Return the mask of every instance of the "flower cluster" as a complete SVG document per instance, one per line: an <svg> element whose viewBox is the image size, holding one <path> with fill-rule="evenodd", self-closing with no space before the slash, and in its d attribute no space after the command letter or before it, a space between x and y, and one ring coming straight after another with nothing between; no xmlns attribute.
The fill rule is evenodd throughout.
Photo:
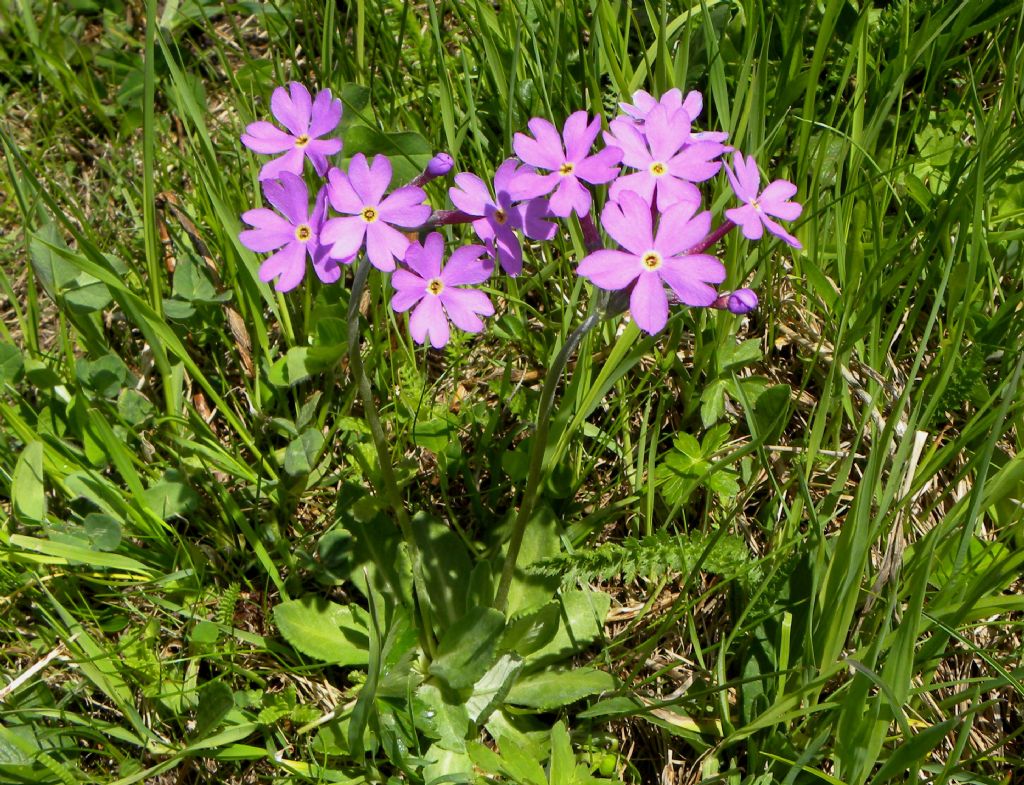
<svg viewBox="0 0 1024 785"><path fill-rule="evenodd" d="M667 323L670 297L687 305L745 313L757 307L757 297L749 288L721 294L714 288L727 278L723 264L707 250L737 225L748 239L760 239L766 231L798 249L801 244L774 219L795 220L803 208L792 200L797 186L779 179L760 189L760 172L754 159L728 147L726 133L694 130L693 124L703 107L701 93L671 90L658 99L639 90L602 134L601 118L579 111L569 116L560 131L545 118L532 118L527 133L514 134L514 157L499 164L490 183L471 172L456 173L449 195L455 210L432 210L421 185L452 170L452 158L441 152L413 182L392 188L393 169L387 156L352 155L346 172L330 163L330 157L342 151L342 140L329 138L341 122L342 102L323 89L313 98L303 84L293 83L272 92L271 111L284 130L264 120L248 125L241 141L254 152L278 156L262 166L260 177L265 198L275 210L260 207L242 214L250 228L240 233L241 244L257 253L274 252L260 266L259 278L283 292L297 287L305 276L307 256L321 282L334 283L361 252L374 268L392 275L392 308L399 313L410 311L410 333L415 341L441 348L450 339L450 323L466 332L479 332L495 308L486 294L476 289L499 269L513 278L523 272L523 239L550 241L559 231L555 220L578 216L590 250L576 271L601 290L628 290L631 317L644 332L658 333ZM712 231L712 214L703 209L700 185L724 170L740 206L725 210L726 220ZM444 241L434 226L468 222L480 242L455 249L444 264ZM602 248L592 217L592 186L608 185L608 197L600 216L601 226L619 248ZM304 174L307 157L320 183L312 201ZM732 165L722 159L732 152ZM604 145L593 151L600 136Z"/></svg>

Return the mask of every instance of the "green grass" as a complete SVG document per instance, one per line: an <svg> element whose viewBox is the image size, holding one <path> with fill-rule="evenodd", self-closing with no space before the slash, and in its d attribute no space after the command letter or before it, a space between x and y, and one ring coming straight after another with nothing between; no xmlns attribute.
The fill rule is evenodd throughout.
<svg viewBox="0 0 1024 785"><path fill-rule="evenodd" d="M0 579L0 782L444 782L657 782L668 766L678 783L1013 783L1022 769L1021 574L1024 400L1021 396L1024 5L1003 0L643 2L211 3L0 2ZM459 170L489 175L532 115L561 119L581 108L607 116L636 89L700 88L707 99L701 126L724 129L769 172L799 185L801 251L731 235L720 249L731 287L754 286L763 306L748 318L679 309L662 335L642 338L623 316L586 335L561 387L543 469L541 502L529 525L508 628L489 610L526 471L543 376L595 295L573 272L585 249L577 224L527 258L527 274L493 292L501 303L484 336L458 338L442 353L416 348L377 278L353 311L392 466L414 533L403 543L381 489L384 477L348 354L351 277L281 296L257 280L258 258L239 243L240 213L259 202L258 161L238 141L245 124L266 116L272 87L293 79L346 96L346 126L419 133L430 149L451 152ZM497 710L475 727L484 677ZM447 182L428 186L433 205L445 207ZM727 204L724 180L713 194L716 211Z"/></svg>

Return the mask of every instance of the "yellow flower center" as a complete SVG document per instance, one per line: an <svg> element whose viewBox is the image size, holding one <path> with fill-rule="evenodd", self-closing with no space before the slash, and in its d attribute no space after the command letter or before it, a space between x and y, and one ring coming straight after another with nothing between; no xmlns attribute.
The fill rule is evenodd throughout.
<svg viewBox="0 0 1024 785"><path fill-rule="evenodd" d="M559 168L558 173L563 176L567 176L572 174L575 168L575 164L571 162L564 162Z"/></svg>
<svg viewBox="0 0 1024 785"><path fill-rule="evenodd" d="M306 242L311 238L312 234L311 227L307 224L301 224L295 228L295 238L301 242Z"/></svg>
<svg viewBox="0 0 1024 785"><path fill-rule="evenodd" d="M428 293L435 296L439 296L443 291L445 287L444 283L442 282L440 278L434 278L429 281L426 289Z"/></svg>
<svg viewBox="0 0 1024 785"><path fill-rule="evenodd" d="M493 216L496 222L500 225L504 225L508 219L506 212L502 209L498 208L495 212Z"/></svg>
<svg viewBox="0 0 1024 785"><path fill-rule="evenodd" d="M307 146L311 140L308 134L302 134L296 138L295 143L295 147L300 149Z"/></svg>
<svg viewBox="0 0 1024 785"><path fill-rule="evenodd" d="M366 223L372 223L378 219L379 213L375 207L368 206L363 208L360 215Z"/></svg>
<svg viewBox="0 0 1024 785"><path fill-rule="evenodd" d="M665 164L661 162L652 162L649 167L650 174L655 177L660 177L667 173L667 168Z"/></svg>
<svg viewBox="0 0 1024 785"><path fill-rule="evenodd" d="M657 252L652 250L645 253L642 258L642 264L650 271L658 270L662 265L663 261L662 256Z"/></svg>

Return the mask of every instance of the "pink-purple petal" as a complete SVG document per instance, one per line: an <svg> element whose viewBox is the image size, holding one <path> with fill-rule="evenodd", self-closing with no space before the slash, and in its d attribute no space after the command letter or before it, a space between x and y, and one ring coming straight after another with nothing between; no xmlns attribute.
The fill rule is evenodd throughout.
<svg viewBox="0 0 1024 785"><path fill-rule="evenodd" d="M520 170L520 166L517 160L513 158L509 158L502 163L495 172L493 184L494 184L494 191L500 198L503 194L507 195L511 181L515 174Z"/></svg>
<svg viewBox="0 0 1024 785"><path fill-rule="evenodd" d="M779 224L767 217L762 215L762 220L765 227L769 232L778 237L794 248L798 250L802 249L802 245L796 237L789 233Z"/></svg>
<svg viewBox="0 0 1024 785"><path fill-rule="evenodd" d="M382 221L377 221L367 225L366 234L366 254L372 265L381 271L388 272L395 270L397 260L402 260L410 244L409 239L400 232Z"/></svg>
<svg viewBox="0 0 1024 785"><path fill-rule="evenodd" d="M684 202L678 202L670 207L662 214L654 245L657 250L666 256L674 256L697 245L709 233L711 224L711 214L708 210L694 215L694 205Z"/></svg>
<svg viewBox="0 0 1024 785"><path fill-rule="evenodd" d="M260 181L265 181L278 179L285 173L290 173L298 176L302 174L305 157L303 151L298 148L292 148L283 155L264 164L259 175Z"/></svg>
<svg viewBox="0 0 1024 785"><path fill-rule="evenodd" d="M330 246L329 254L332 258L341 260L358 253L363 244L365 236L366 224L361 218L353 216L345 216L328 219L324 224L319 235L320 243Z"/></svg>
<svg viewBox="0 0 1024 785"><path fill-rule="evenodd" d="M486 281L490 276L492 271L490 265L486 264L482 258L486 252L486 248L481 245L469 245L457 248L451 255L440 276L441 280L448 286L473 285Z"/></svg>
<svg viewBox="0 0 1024 785"><path fill-rule="evenodd" d="M269 282L276 278L275 289L281 292L289 291L297 286L304 277L305 269L306 249L304 244L297 242L293 242L265 260L259 268L259 277L262 282Z"/></svg>
<svg viewBox="0 0 1024 785"><path fill-rule="evenodd" d="M563 177L556 172L543 175L530 171L521 171L513 177L509 185L509 193L513 199L518 200L530 199L548 195L557 186Z"/></svg>
<svg viewBox="0 0 1024 785"><path fill-rule="evenodd" d="M439 298L435 296L429 295L424 297L411 314L409 323L411 335L416 342L422 344L429 338L431 345L438 349L447 344L450 336L450 331L447 318Z"/></svg>
<svg viewBox="0 0 1024 785"><path fill-rule="evenodd" d="M590 280L593 285L606 290L619 290L625 288L640 274L643 268L637 255L615 250L603 249L594 252L583 259L577 267L577 274Z"/></svg>
<svg viewBox="0 0 1024 785"><path fill-rule="evenodd" d="M527 237L537 240L551 240L557 232L557 225L547 219L552 217L548 200L540 198L536 198L524 202L511 208L519 214L519 223Z"/></svg>
<svg viewBox="0 0 1024 785"><path fill-rule="evenodd" d="M295 225L306 223L309 219L309 199L308 188L305 182L301 177L288 173L282 173L280 179L263 182L264 195L271 204Z"/></svg>
<svg viewBox="0 0 1024 785"><path fill-rule="evenodd" d="M654 240L650 205L640 196L630 191L624 191L616 202L608 202L602 212L601 223L609 235L621 246L636 254L642 254L652 248Z"/></svg>
<svg viewBox="0 0 1024 785"><path fill-rule="evenodd" d="M483 330L483 322L478 315L488 316L493 315L494 311L493 305L485 293L475 290L446 288L439 297L450 320L461 330L471 333L477 333Z"/></svg>
<svg viewBox="0 0 1024 785"><path fill-rule="evenodd" d="M717 291L688 270L666 265L659 270L663 279L671 288L681 302L692 307L708 307L717 299ZM722 279L724 279L724 267L723 269Z"/></svg>
<svg viewBox="0 0 1024 785"><path fill-rule="evenodd" d="M553 214L559 217L567 217L576 211L578 215L584 215L589 211L591 202L589 191L573 176L564 176L550 198L550 207Z"/></svg>
<svg viewBox="0 0 1024 785"><path fill-rule="evenodd" d="M681 109L686 112L691 121L695 120L701 113L703 108L703 97L699 90L691 90L681 102Z"/></svg>
<svg viewBox="0 0 1024 785"><path fill-rule="evenodd" d="M430 216L432 211L430 207L424 203L426 195L422 189L415 186L405 186L396 190L379 203L380 218L389 223L404 227L412 228L422 225Z"/></svg>
<svg viewBox="0 0 1024 785"><path fill-rule="evenodd" d="M546 147L539 141L522 133L516 133L513 138L513 148L517 156L526 163L547 170L557 170L565 160L559 144L557 148L553 147Z"/></svg>
<svg viewBox="0 0 1024 785"><path fill-rule="evenodd" d="M325 89L318 92L313 103L309 133L314 138L322 136L333 131L338 125L341 119L343 109L342 100L333 98L330 89Z"/></svg>
<svg viewBox="0 0 1024 785"><path fill-rule="evenodd" d="M659 178L655 178L646 169L626 175L621 175L610 185L609 194L613 200L618 200L624 191L630 191L635 193L650 205L653 199L655 187L659 182Z"/></svg>
<svg viewBox="0 0 1024 785"><path fill-rule="evenodd" d="M301 83L291 82L287 89L283 87L274 90L271 99L271 109L274 116L281 123L296 137L308 133L312 102L308 90Z"/></svg>
<svg viewBox="0 0 1024 785"><path fill-rule="evenodd" d="M454 179L455 185L449 189L449 196L454 206L469 215L478 216L485 216L486 206L494 204L490 192L485 182L475 174L465 172L455 175Z"/></svg>
<svg viewBox="0 0 1024 785"><path fill-rule="evenodd" d="M430 233L421 245L419 242L411 242L404 257L404 263L426 281L440 275L443 250L443 239L439 232Z"/></svg>
<svg viewBox="0 0 1024 785"><path fill-rule="evenodd" d="M670 117L668 110L664 106L660 105L653 109L647 117L644 127L644 133L648 142L653 160L663 162L671 159L688 140L689 136L689 118L681 111Z"/></svg>
<svg viewBox="0 0 1024 785"><path fill-rule="evenodd" d="M617 118L610 123L610 131L604 134L605 143L610 147L618 147L623 153L621 163L632 168L645 168L652 160L649 150L643 135L634 123L624 118Z"/></svg>
<svg viewBox="0 0 1024 785"><path fill-rule="evenodd" d="M328 173L328 197L331 205L336 211L353 215L360 213L365 205L353 187L347 175L337 168L332 168Z"/></svg>
<svg viewBox="0 0 1024 785"><path fill-rule="evenodd" d="M630 296L630 312L635 323L644 331L650 334L655 334L665 327L668 316L668 300L660 276L655 272L645 272L640 274Z"/></svg>
<svg viewBox="0 0 1024 785"><path fill-rule="evenodd" d="M284 152L294 146L294 137L266 121L257 121L248 125L240 140L250 149L259 154L275 154Z"/></svg>
<svg viewBox="0 0 1024 785"><path fill-rule="evenodd" d="M779 180L773 181L767 185L758 197L758 201L763 205L767 205L772 203L785 202L791 199L797 193L797 186L788 180Z"/></svg>
<svg viewBox="0 0 1024 785"><path fill-rule="evenodd" d="M597 153L584 159L576 164L573 173L576 177L592 184L602 184L610 182L618 176L620 171L619 166L622 156L622 150L617 147L605 147Z"/></svg>
<svg viewBox="0 0 1024 785"><path fill-rule="evenodd" d="M586 111L581 110L573 113L567 118L563 127L563 138L565 143L566 157L568 161L577 162L582 161L587 155L601 130L601 124L600 117L595 117L593 121L588 122L589 115Z"/></svg>
<svg viewBox="0 0 1024 785"><path fill-rule="evenodd" d="M692 207L694 211L700 206L702 199L701 192L693 183L668 176L664 176L658 179L657 188L657 206L660 211L664 212L677 203L682 203Z"/></svg>
<svg viewBox="0 0 1024 785"><path fill-rule="evenodd" d="M724 213L727 218L740 227L743 234L747 239L754 240L760 239L763 235L764 227L762 223L762 215L752 206L748 204L741 207L728 209Z"/></svg>

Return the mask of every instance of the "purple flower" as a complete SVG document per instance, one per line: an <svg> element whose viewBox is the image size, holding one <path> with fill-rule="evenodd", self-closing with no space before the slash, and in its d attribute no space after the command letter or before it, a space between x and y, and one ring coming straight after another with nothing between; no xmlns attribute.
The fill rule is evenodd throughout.
<svg viewBox="0 0 1024 785"><path fill-rule="evenodd" d="M241 138L242 142L253 151L262 154L285 154L263 165L260 174L260 180L276 179L285 171L301 176L305 157L309 158L319 175L323 176L328 168L327 156L338 153L342 147L341 139L319 139L335 129L340 121L342 113L341 99L333 99L330 89L320 90L313 101L305 85L293 81L287 88L279 87L272 92L271 107L274 116L289 132L283 131L267 121L258 121L249 125Z"/></svg>
<svg viewBox="0 0 1024 785"><path fill-rule="evenodd" d="M516 133L512 145L521 161L550 173L542 174L531 171L521 171L510 182L510 191L515 200L536 198L554 192L550 200L550 211L557 217L567 217L574 211L581 216L590 212L591 195L581 181L593 184L602 184L612 181L619 173L618 166L622 153L618 148L607 147L592 156L588 154L600 130L600 117L589 123L586 111L578 111L569 116L560 135L550 122L542 118L533 118L527 124L534 137Z"/></svg>
<svg viewBox="0 0 1024 785"><path fill-rule="evenodd" d="M683 201L698 206L701 199L700 191L692 183L706 181L719 171L722 164L717 159L724 151L724 146L716 142L692 142L688 118L684 110L676 110L672 114L665 106L656 105L647 116L641 130L630 120L624 118L614 119L604 137L607 144L623 149L623 164L641 171L619 177L613 182L610 191L611 198L616 200L623 191L634 191L652 205L656 197L658 210L664 210L673 203Z"/></svg>
<svg viewBox="0 0 1024 785"><path fill-rule="evenodd" d="M435 349L446 345L450 336L449 320L465 332L478 333L484 328L480 316L491 316L495 309L486 294L476 290L457 287L482 283L491 275L491 268L482 259L486 249L479 245L464 246L455 250L442 271L443 237L437 232L429 234L422 246L417 241L410 244L403 263L411 269L397 269L390 280L396 291L391 300L392 309L400 313L416 306L409 319L410 333L416 342L422 344L428 340Z"/></svg>
<svg viewBox="0 0 1024 785"><path fill-rule="evenodd" d="M759 302L757 294L752 290L747 288L743 288L730 293L721 294L710 307L720 310L729 310L732 314L741 315L754 311L758 306Z"/></svg>
<svg viewBox="0 0 1024 785"><path fill-rule="evenodd" d="M449 189L449 195L456 208L470 216L480 217L471 223L479 238L485 242L505 272L514 278L522 271L522 253L519 239L514 230L520 230L533 239L550 240L556 232L556 226L543 218L550 214L547 200L535 199L516 205L509 192L510 183L518 172L516 159L506 159L495 172L494 183L495 197L484 181L473 173L460 173L455 176L455 186Z"/></svg>
<svg viewBox="0 0 1024 785"><path fill-rule="evenodd" d="M308 255L320 280L326 283L337 282L341 272L337 262L327 258L326 249L320 245L319 238L326 202L326 189L321 188L316 198L314 208L310 213L308 189L305 182L298 176L284 171L280 180L264 181L263 186L265 197L282 215L266 208L259 208L248 211L242 215L243 221L256 228L242 231L238 237L244 246L257 253L277 251L262 263L259 270L260 281L268 282L276 278L275 289L282 292L295 288L303 279Z"/></svg>
<svg viewBox="0 0 1024 785"><path fill-rule="evenodd" d="M780 225L767 216L772 216L789 221L795 220L802 213L802 205L789 200L797 191L797 186L786 180L774 180L759 193L760 173L753 156L744 156L737 152L734 157L735 172L726 164L726 171L734 192L738 199L746 204L742 207L725 210L726 217L741 227L744 236L751 240L761 239L765 227L771 233L780 238L796 249L802 249L801 243Z"/></svg>
<svg viewBox="0 0 1024 785"><path fill-rule="evenodd" d="M728 297L727 304L728 310L734 314L740 315L748 313L754 310L758 307L759 302L757 294L752 290L748 288L744 288L732 292Z"/></svg>
<svg viewBox="0 0 1024 785"><path fill-rule="evenodd" d="M354 256L365 244L367 257L374 266L383 271L394 271L396 260L402 259L411 241L393 226L413 228L425 222L431 214L431 208L424 203L426 196L423 190L414 186L405 186L384 197L392 177L392 166L385 156L377 155L368 167L365 155L359 153L352 157L347 175L335 167L328 174L328 196L331 206L343 216L327 220L321 232L321 242L331 246L329 253L332 258L345 259Z"/></svg>
<svg viewBox="0 0 1024 785"><path fill-rule="evenodd" d="M715 302L717 294L711 284L722 283L726 274L723 264L712 255L686 253L708 235L712 215L706 211L695 215L696 207L689 202L678 202L662 213L655 234L651 209L645 200L634 192L626 191L621 194L618 202L608 202L602 213L601 222L605 230L624 250L598 250L582 260L576 271L602 290L620 290L634 284L630 297L630 310L635 323L648 334L655 334L666 325L668 314L668 299L663 284L668 285L683 304L694 306L708 306Z"/></svg>
<svg viewBox="0 0 1024 785"><path fill-rule="evenodd" d="M652 111L659 106L665 108L671 117L680 110L685 111L689 124L696 120L703 108L703 97L700 91L692 90L683 99L681 90L675 87L657 99L645 91L639 90L632 95L633 104L622 102L619 106L629 118L640 123L644 122ZM712 132L691 132L690 142L724 142L728 137L728 132Z"/></svg>

